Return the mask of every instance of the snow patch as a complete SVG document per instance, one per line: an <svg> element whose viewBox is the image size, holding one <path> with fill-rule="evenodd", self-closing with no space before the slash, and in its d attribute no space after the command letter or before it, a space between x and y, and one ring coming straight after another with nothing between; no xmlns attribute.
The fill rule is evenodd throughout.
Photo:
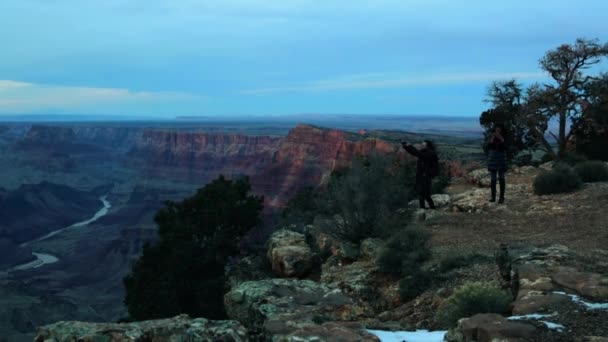
<svg viewBox="0 0 608 342"><path fill-rule="evenodd" d="M541 319L555 316L557 315L556 311L555 313L549 314L530 314L518 316L513 316L506 318L509 320L537 320L544 324L550 329L560 331L562 331L566 329L563 325L560 324L547 321Z"/></svg>
<svg viewBox="0 0 608 342"><path fill-rule="evenodd" d="M508 320L538 320L542 318L546 318L556 316L557 314L558 313L554 313L550 314L530 314L518 316L514 316L508 317Z"/></svg>
<svg viewBox="0 0 608 342"><path fill-rule="evenodd" d="M563 325L546 321L540 321L543 323L548 327L548 329L560 331L560 332L566 329Z"/></svg>
<svg viewBox="0 0 608 342"><path fill-rule="evenodd" d="M408 331L393 331L371 330L366 330L370 333L376 336L383 342L443 342L447 331L430 331L426 330Z"/></svg>
<svg viewBox="0 0 608 342"><path fill-rule="evenodd" d="M555 294L564 295L570 297L572 301L578 304L585 306L587 309L592 310L608 310L608 303L594 303L583 300L580 296L571 294L568 294L564 292L552 292Z"/></svg>

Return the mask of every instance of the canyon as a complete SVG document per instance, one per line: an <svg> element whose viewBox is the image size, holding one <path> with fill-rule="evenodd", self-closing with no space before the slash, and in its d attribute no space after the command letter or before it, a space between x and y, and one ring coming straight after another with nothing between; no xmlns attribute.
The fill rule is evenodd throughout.
<svg viewBox="0 0 608 342"><path fill-rule="evenodd" d="M265 218L273 217L300 188L321 186L333 171L347 166L354 158L375 153L397 153L406 158L394 141L384 140L364 132L356 133L307 125L297 125L284 134L282 129L258 136L259 129L223 132L196 126L169 127L155 124L83 123L15 124L0 125L0 200L4 204L0 213L0 242L4 255L0 272L0 293L3 298L0 313L0 335L9 337L11 341L31 340L34 327L62 320L115 321L127 315L123 303L124 291L122 281L146 243L153 243L157 240L154 216L166 200L181 200L220 175L250 178L253 192L265 197ZM103 217L77 227L72 226L94 216L107 200L111 205ZM41 256L47 261L40 264ZM21 267L30 264L37 267Z"/></svg>

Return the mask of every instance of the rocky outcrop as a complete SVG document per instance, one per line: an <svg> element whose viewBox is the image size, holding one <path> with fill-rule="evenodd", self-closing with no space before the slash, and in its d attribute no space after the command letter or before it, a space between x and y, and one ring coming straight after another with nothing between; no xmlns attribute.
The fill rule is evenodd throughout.
<svg viewBox="0 0 608 342"><path fill-rule="evenodd" d="M170 319L155 320L120 324L106 323L60 322L39 328L35 338L35 342L52 342L75 341L87 342L108 341L140 342L151 341L161 342L184 341L207 341L230 342L247 342L247 334L245 328L236 321L212 321L201 318L193 319L184 314Z"/></svg>
<svg viewBox="0 0 608 342"><path fill-rule="evenodd" d="M451 342L493 342L497 341L520 342L535 340L538 334L537 328L533 325L528 323L510 321L498 314L479 314L469 318L465 318L460 320L457 327L450 330L446 336L444 341Z"/></svg>
<svg viewBox="0 0 608 342"><path fill-rule="evenodd" d="M267 256L271 264L274 274L279 277L302 277L308 274L313 268L313 263L314 257L311 249L307 243L304 234L299 233L287 230L279 230L271 235L268 241Z"/></svg>
<svg viewBox="0 0 608 342"><path fill-rule="evenodd" d="M353 305L362 316L369 317L373 317L379 313L398 306L400 302L398 287L398 282L386 275L379 272L378 267L375 260L366 260L362 259L351 263L342 263L338 257L331 257L322 267L321 282L333 288L337 288L350 297L354 301Z"/></svg>
<svg viewBox="0 0 608 342"><path fill-rule="evenodd" d="M337 323L325 324L329 322L351 321L360 314L355 311L352 300L340 291L309 280L283 279L267 279L259 281L244 282L225 295L224 300L227 313L230 318L239 321L248 328L250 341L322 341L321 336L331 336L332 331L339 332L345 336L357 336L361 339L347 339L343 341L377 341L363 331L361 326L354 324Z"/></svg>
<svg viewBox="0 0 608 342"><path fill-rule="evenodd" d="M566 247L558 244L543 248L536 248L519 250L515 249L508 250L510 257L510 262L502 264L501 272L516 295L516 300L513 304L513 315L523 315L537 313L549 313L558 311L572 300L562 292L571 293L596 302L603 302L608 301L608 276L598 273L582 271L577 267L577 256Z"/></svg>

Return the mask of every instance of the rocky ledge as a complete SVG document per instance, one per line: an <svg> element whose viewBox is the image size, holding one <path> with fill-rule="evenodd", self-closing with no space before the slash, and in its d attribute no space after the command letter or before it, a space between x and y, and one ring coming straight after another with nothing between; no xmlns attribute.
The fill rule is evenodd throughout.
<svg viewBox="0 0 608 342"><path fill-rule="evenodd" d="M181 315L173 318L129 323L96 323L74 322L60 322L39 328L35 337L35 342L61 342L68 341L91 342L111 342L115 341L134 342L152 341L157 342L194 341L238 342L247 341L247 331L241 324L235 321L212 321L201 318L192 319L185 315Z"/></svg>

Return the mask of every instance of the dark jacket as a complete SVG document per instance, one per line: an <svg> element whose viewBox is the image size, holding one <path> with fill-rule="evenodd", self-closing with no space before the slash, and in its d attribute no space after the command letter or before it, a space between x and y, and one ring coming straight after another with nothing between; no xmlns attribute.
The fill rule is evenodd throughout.
<svg viewBox="0 0 608 342"><path fill-rule="evenodd" d="M431 166L435 159L436 160L437 156L436 152L432 149L426 148L419 150L411 145L403 145L403 147L406 151L412 155L417 157L416 180L416 191L420 194L424 195L426 194L430 195L431 189L432 180L431 173Z"/></svg>
<svg viewBox="0 0 608 342"><path fill-rule="evenodd" d="M506 148L505 143L500 141L496 139L492 139L488 145L488 170L493 171L507 171L507 161Z"/></svg>

